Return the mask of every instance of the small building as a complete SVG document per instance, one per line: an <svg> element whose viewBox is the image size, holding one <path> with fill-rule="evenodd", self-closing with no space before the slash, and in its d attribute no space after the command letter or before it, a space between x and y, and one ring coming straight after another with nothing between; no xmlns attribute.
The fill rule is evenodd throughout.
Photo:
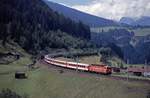
<svg viewBox="0 0 150 98"><path fill-rule="evenodd" d="M119 73L120 72L120 68L118 67L111 67L113 72Z"/></svg>
<svg viewBox="0 0 150 98"><path fill-rule="evenodd" d="M19 71L15 73L15 78L18 79L26 79L27 77L26 73L25 72L21 72L21 70L19 73Z"/></svg>
<svg viewBox="0 0 150 98"><path fill-rule="evenodd" d="M150 66L131 66L127 68L127 70L128 72L133 74L134 75L139 76L143 76L141 75L146 76L150 76Z"/></svg>

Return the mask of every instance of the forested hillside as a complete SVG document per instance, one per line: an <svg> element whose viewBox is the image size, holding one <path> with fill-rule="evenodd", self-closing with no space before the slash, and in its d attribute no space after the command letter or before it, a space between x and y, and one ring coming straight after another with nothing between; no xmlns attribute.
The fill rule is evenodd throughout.
<svg viewBox="0 0 150 98"><path fill-rule="evenodd" d="M91 38L92 42L93 42L99 45L105 45L105 46L113 43L114 44L119 47L113 50L115 50L118 52L120 51L118 50L120 47L123 54L124 61L127 61L128 58L129 62L128 63L136 64L140 64L140 63L144 64L145 62L146 61L150 63L150 35L142 36L136 36L134 31L129 31L126 29L111 29L107 31L102 30L102 31L98 33L94 33L94 31L91 35ZM119 54L122 52L118 53ZM111 48L113 49L113 47Z"/></svg>
<svg viewBox="0 0 150 98"><path fill-rule="evenodd" d="M77 22L80 21L81 21L85 24L89 25L91 27L95 26L94 27L109 26L115 26L119 25L118 23L113 21L113 20L106 19L92 15L86 13L70 8L63 5L52 2L47 0L42 0L46 2L49 7L58 12L61 14L62 14L67 17L68 17L73 20Z"/></svg>
<svg viewBox="0 0 150 98"><path fill-rule="evenodd" d="M80 49L80 44L82 44L82 47L88 47L86 40L90 40L90 31L89 27L85 25L81 22L76 23L69 19L70 18L65 18L64 16L59 14L51 9L41 0L1 0L0 3L0 36L1 34L0 39L2 42L4 46L6 42L10 41L14 41L18 43L22 47L29 52L33 53L39 51L48 47L53 48L72 48L79 47ZM78 46L73 45L75 42Z"/></svg>

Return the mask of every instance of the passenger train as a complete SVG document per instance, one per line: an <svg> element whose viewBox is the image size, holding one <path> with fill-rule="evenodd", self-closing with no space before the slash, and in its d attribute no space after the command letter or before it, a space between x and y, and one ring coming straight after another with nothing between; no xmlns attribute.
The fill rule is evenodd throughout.
<svg viewBox="0 0 150 98"><path fill-rule="evenodd" d="M85 71L98 73L102 74L106 74L107 75L112 73L112 68L110 66L97 64L87 64L75 62L70 62L66 61L58 60L54 58L52 58L47 55L44 57L44 61L48 63L49 64L50 64L61 67L73 69Z"/></svg>

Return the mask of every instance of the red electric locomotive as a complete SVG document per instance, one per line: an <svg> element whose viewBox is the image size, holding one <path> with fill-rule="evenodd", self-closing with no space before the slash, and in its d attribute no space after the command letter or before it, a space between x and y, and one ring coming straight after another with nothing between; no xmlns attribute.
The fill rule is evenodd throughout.
<svg viewBox="0 0 150 98"><path fill-rule="evenodd" d="M111 74L112 72L112 70L110 66L105 65L91 64L88 68L88 69L90 72L94 72L104 74Z"/></svg>

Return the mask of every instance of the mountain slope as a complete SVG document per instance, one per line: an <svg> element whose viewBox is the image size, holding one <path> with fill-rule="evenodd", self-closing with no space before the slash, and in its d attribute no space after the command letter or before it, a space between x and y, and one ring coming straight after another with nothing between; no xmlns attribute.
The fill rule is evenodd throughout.
<svg viewBox="0 0 150 98"><path fill-rule="evenodd" d="M135 20L129 17L122 17L119 22L123 24L132 25L135 21Z"/></svg>
<svg viewBox="0 0 150 98"><path fill-rule="evenodd" d="M45 0L44 0L49 7L58 12L62 14L67 17L71 18L73 20L78 21L76 22L81 21L85 24L86 24L90 26L98 26L96 27L103 26L108 26L117 25L117 23L113 22L115 21L109 20L95 16L85 13L79 11L65 6L55 3Z"/></svg>
<svg viewBox="0 0 150 98"><path fill-rule="evenodd" d="M150 17L146 16L143 16L137 19L137 18L126 17L122 17L119 22L125 24L132 26L150 26Z"/></svg>
<svg viewBox="0 0 150 98"><path fill-rule="evenodd" d="M75 42L82 39L89 40L90 38L90 31L89 27L80 22L78 23L73 22L72 20L61 15L51 9L41 0L1 0L0 5L0 31L0 35L4 35L0 37L0 42L2 39L3 46L7 42L12 40L16 42L22 47L28 51L30 52L34 52L42 50L48 47L51 48L59 48L78 47L73 44L73 43L77 43ZM69 41L69 42L66 41L70 40Z"/></svg>
<svg viewBox="0 0 150 98"><path fill-rule="evenodd" d="M129 62L129 63L134 64L144 64L146 59L150 64L150 58L149 60L150 54L150 35L142 36L135 36L134 32L129 31L125 29L115 29L113 30L108 30L107 32L103 32L95 33L93 32L91 35L92 42L96 43L98 45L105 45L105 46L109 44L113 44L112 43L116 45L120 48L121 48L122 51L124 56L124 61L127 61L128 58ZM119 51L116 49L115 49L115 50Z"/></svg>
<svg viewBox="0 0 150 98"><path fill-rule="evenodd" d="M142 16L140 19L136 20L135 24L137 25L146 26L150 26L150 17L146 16Z"/></svg>

